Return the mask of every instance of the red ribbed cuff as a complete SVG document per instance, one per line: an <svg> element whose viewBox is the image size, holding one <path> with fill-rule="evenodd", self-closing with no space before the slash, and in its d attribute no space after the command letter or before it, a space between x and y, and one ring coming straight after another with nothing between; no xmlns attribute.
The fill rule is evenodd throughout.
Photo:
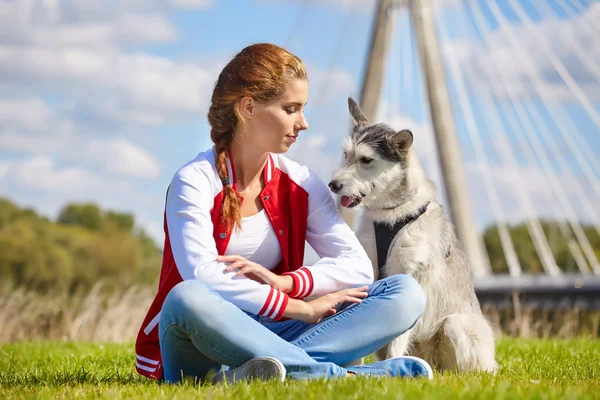
<svg viewBox="0 0 600 400"><path fill-rule="evenodd" d="M289 299L288 295L278 290L271 288L268 296L263 306L259 312L259 315L268 317L276 321L280 320L282 318L287 306Z"/></svg>
<svg viewBox="0 0 600 400"><path fill-rule="evenodd" d="M314 285L312 274L308 269L303 267L295 271L291 272L287 272L281 275L288 275L292 277L293 281L293 287L292 292L288 295L293 298L302 299L308 296L312 293Z"/></svg>

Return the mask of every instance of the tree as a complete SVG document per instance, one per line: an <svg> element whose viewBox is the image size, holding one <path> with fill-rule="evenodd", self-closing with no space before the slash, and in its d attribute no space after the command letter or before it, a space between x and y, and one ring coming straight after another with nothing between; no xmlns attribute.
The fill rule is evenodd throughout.
<svg viewBox="0 0 600 400"><path fill-rule="evenodd" d="M104 224L104 216L98 205L91 203L85 203L81 204L67 204L61 211L58 218L58 222L62 224L82 226L93 231L100 231Z"/></svg>
<svg viewBox="0 0 600 400"><path fill-rule="evenodd" d="M112 223L116 225L120 231L131 233L135 224L135 219L132 213L122 213L114 211L107 211L105 218L105 223Z"/></svg>

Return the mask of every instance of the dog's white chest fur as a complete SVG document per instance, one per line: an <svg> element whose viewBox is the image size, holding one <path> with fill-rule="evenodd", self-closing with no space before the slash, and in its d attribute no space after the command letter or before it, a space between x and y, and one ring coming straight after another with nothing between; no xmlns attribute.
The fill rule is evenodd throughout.
<svg viewBox="0 0 600 400"><path fill-rule="evenodd" d="M389 275L398 274L407 274L412 276L418 271L422 271L429 261L429 256L428 241L424 232L418 229L413 229L412 225L418 223L418 221L414 221L399 232L390 246L386 263L387 270Z"/></svg>

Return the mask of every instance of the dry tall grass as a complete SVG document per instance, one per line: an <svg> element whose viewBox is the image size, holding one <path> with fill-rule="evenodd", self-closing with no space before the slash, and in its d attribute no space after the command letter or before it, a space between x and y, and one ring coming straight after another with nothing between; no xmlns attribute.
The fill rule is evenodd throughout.
<svg viewBox="0 0 600 400"><path fill-rule="evenodd" d="M140 325L153 298L156 289L140 286L121 291L109 291L98 285L88 292L70 296L65 293L50 293L43 295L21 288L15 289L5 286L0 288L0 343L36 340L50 340L112 342L129 342L134 340ZM492 324L498 336L505 335L520 337L534 337L539 338L558 337L562 338L580 336L598 338L600 319L600 311L584 312L574 309L564 311L527 309L520 306L517 295L511 305L503 309L487 306L483 307L484 312Z"/></svg>
<svg viewBox="0 0 600 400"><path fill-rule="evenodd" d="M523 338L542 338L546 339L551 337L560 338L585 337L596 339L600 336L600 310L582 310L576 307L568 309L536 308L522 306L518 295L513 293L512 300L501 307L486 305L482 307L483 313L491 323L497 336L504 335Z"/></svg>
<svg viewBox="0 0 600 400"><path fill-rule="evenodd" d="M106 291L99 283L88 292L70 296L65 293L48 293L43 295L21 288L11 290L5 287L0 293L0 343L46 339L53 340L112 342L133 341L135 336L153 298L155 289L137 286L121 291Z"/></svg>

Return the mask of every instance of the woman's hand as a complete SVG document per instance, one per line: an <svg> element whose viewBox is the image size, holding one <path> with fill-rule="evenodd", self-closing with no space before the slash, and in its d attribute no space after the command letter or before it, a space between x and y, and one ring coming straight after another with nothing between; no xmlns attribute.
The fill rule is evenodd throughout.
<svg viewBox="0 0 600 400"><path fill-rule="evenodd" d="M317 323L333 315L337 312L336 307L340 304L347 302L359 304L367 297L368 286L364 286L357 288L345 289L340 291L324 295L314 300L305 303L300 300L290 300L284 316L310 323Z"/></svg>
<svg viewBox="0 0 600 400"><path fill-rule="evenodd" d="M287 294L291 292L293 288L293 281L291 276L281 276L272 272L261 265L248 260L243 257L236 255L217 256L217 262L225 262L231 264L224 270L227 272L237 270L236 276L243 275L260 283L266 284Z"/></svg>

